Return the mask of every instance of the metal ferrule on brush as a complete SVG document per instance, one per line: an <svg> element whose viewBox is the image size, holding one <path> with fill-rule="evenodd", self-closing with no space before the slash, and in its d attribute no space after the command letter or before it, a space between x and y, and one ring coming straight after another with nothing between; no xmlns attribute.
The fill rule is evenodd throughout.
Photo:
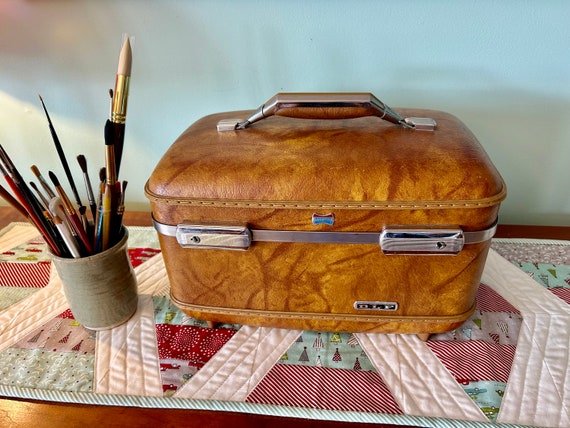
<svg viewBox="0 0 570 428"><path fill-rule="evenodd" d="M67 195L63 192L58 192L60 198L62 202L64 208L67 215L71 216L76 215L76 212L70 200Z"/></svg>
<svg viewBox="0 0 570 428"><path fill-rule="evenodd" d="M115 167L115 160L114 147L111 145L106 145L106 184L111 186L115 185L117 179Z"/></svg>
<svg viewBox="0 0 570 428"><path fill-rule="evenodd" d="M117 75L116 77L114 94L112 102L111 113L111 121L115 123L124 124L126 120L128 97L130 80L130 76L124 75Z"/></svg>

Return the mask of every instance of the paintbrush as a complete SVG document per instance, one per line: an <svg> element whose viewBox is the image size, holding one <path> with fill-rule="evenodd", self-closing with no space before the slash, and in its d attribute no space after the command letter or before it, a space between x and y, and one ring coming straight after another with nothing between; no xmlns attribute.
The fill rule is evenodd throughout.
<svg viewBox="0 0 570 428"><path fill-rule="evenodd" d="M76 240L74 238L70 231L57 214L53 216L54 220L54 223L58 230L69 251L73 258L77 258L81 257L81 252Z"/></svg>
<svg viewBox="0 0 570 428"><path fill-rule="evenodd" d="M125 194L128 183L126 180L122 180L122 186L120 192L115 220L114 229L118 237L121 229L123 216L125 208Z"/></svg>
<svg viewBox="0 0 570 428"><path fill-rule="evenodd" d="M18 200L13 197L4 187L0 185L0 196L13 207L18 210L18 212L28 219L29 219L29 217L28 213L24 207L18 201Z"/></svg>
<svg viewBox="0 0 570 428"><path fill-rule="evenodd" d="M35 165L32 165L30 168L42 186L45 191L48 195L47 199L32 182L30 184L36 191L40 197L45 206L49 207L50 203L50 200L57 197L53 191L48 183L40 172L39 168ZM85 207L79 207L82 223L88 225L87 218L85 215ZM50 209L50 213L53 214ZM86 228L85 230L90 230Z"/></svg>
<svg viewBox="0 0 570 428"><path fill-rule="evenodd" d="M102 204L101 203L102 192L104 191L104 186L106 178L106 169L107 168L103 167L99 169L99 196L98 205Z"/></svg>
<svg viewBox="0 0 570 428"><path fill-rule="evenodd" d="M56 226L53 215L49 208L49 202L44 196L34 182L29 182L30 186L34 190L38 197L38 203L42 210L43 215L46 220L51 227L57 229L59 233L59 227ZM60 245L64 243L63 238L60 232L58 237L60 240Z"/></svg>
<svg viewBox="0 0 570 428"><path fill-rule="evenodd" d="M37 178L43 188L48 195L50 199L56 196L54 192L53 191L40 172L37 166L33 164L30 168L33 173Z"/></svg>
<svg viewBox="0 0 570 428"><path fill-rule="evenodd" d="M114 194L112 186L105 183L101 199L102 201L99 207L98 220L95 236L96 236L95 251L98 252L104 251L110 247L111 237L111 229L112 219L114 214L113 209L113 200Z"/></svg>
<svg viewBox="0 0 570 428"><path fill-rule="evenodd" d="M96 244L95 248L97 252L106 250L111 246L114 236L114 218L116 214L118 199L116 168L114 148L114 125L110 120L106 120L104 131L105 139L105 179L99 209L99 214L96 232Z"/></svg>
<svg viewBox="0 0 570 428"><path fill-rule="evenodd" d="M49 171L49 176L62 202L66 212L71 221L72 225L88 255L92 255L93 249L82 223L79 217L67 195L61 185L55 174L51 171Z"/></svg>
<svg viewBox="0 0 570 428"><path fill-rule="evenodd" d="M39 199L42 203L43 207L47 210L49 206L49 202L46 197L42 194L40 190L35 183L30 181L29 184L36 193Z"/></svg>
<svg viewBox="0 0 570 428"><path fill-rule="evenodd" d="M86 158L83 154L77 155L77 160L79 164L82 171L86 188L88 199L92 214L94 222L96 218L97 207L94 196L93 191L90 180L87 167L87 162Z"/></svg>
<svg viewBox="0 0 570 428"><path fill-rule="evenodd" d="M78 207L84 206L81 201L76 187L68 164L60 142L44 102L40 94L39 98L47 118L50 131L53 140L59 157L73 193Z"/></svg>
<svg viewBox="0 0 570 428"><path fill-rule="evenodd" d="M53 225L46 216L39 202L34 196L27 186L13 163L0 144L0 170L4 176L6 181L17 198L27 212L29 217L55 255L65 256L67 252L61 245L59 236Z"/></svg>
<svg viewBox="0 0 570 428"><path fill-rule="evenodd" d="M54 222L64 242L72 256L75 258L81 257L81 250L79 244L78 237L75 232L73 227L71 225L71 221L66 213L62 202L59 197L53 197L49 203L49 209L53 216Z"/></svg>
<svg viewBox="0 0 570 428"><path fill-rule="evenodd" d="M121 211L121 213L124 212L125 196L126 189L128 184L128 182L127 180L123 180L122 183L121 195L119 203L119 208Z"/></svg>
<svg viewBox="0 0 570 428"><path fill-rule="evenodd" d="M128 97L132 63L132 52L130 42L128 37L126 37L120 52L114 89L112 94L111 115L110 119L113 125L114 142L115 150L115 170L118 176L119 173L123 148Z"/></svg>
<svg viewBox="0 0 570 428"><path fill-rule="evenodd" d="M100 228L100 211L102 203L102 195L104 191L105 174L105 167L101 167L99 171L99 182L97 186L97 216L96 216L93 241L94 243L95 252L97 252L97 247L98 235Z"/></svg>

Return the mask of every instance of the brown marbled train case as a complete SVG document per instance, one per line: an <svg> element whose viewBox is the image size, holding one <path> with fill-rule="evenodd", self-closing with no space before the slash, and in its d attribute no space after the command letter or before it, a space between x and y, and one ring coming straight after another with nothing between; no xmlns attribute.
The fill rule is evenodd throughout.
<svg viewBox="0 0 570 428"><path fill-rule="evenodd" d="M397 120L385 121L365 103L357 107L328 100L328 106L317 103L302 105L299 113L286 102L258 122L240 122L255 112L245 111L215 114L202 118L185 130L160 160L145 186L158 233L174 302L189 315L210 321L326 331L373 332L428 334L452 330L462 324L474 311L475 297L497 219L499 206L506 195L505 183L474 135L455 116L435 110L401 109L392 110L380 103ZM423 121L413 118L432 118L436 124L434 129L420 130ZM286 117L294 114L305 119Z"/></svg>

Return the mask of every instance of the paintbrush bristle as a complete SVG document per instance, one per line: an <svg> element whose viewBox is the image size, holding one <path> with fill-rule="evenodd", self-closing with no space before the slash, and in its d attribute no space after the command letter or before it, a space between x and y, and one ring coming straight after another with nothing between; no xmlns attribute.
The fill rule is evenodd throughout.
<svg viewBox="0 0 570 428"><path fill-rule="evenodd" d="M81 154L77 156L77 160L83 173L87 173L87 161L84 155L82 154Z"/></svg>
<svg viewBox="0 0 570 428"><path fill-rule="evenodd" d="M103 167L99 170L99 177L101 182L104 182L106 179L106 169L107 168Z"/></svg>
<svg viewBox="0 0 570 428"><path fill-rule="evenodd" d="M120 205L124 206L125 200L125 195L128 182L127 180L123 180L122 182L122 186L120 200Z"/></svg>
<svg viewBox="0 0 570 428"><path fill-rule="evenodd" d="M132 51L129 38L127 36L120 51L118 69L117 74L120 75L131 76L132 58Z"/></svg>
<svg viewBox="0 0 570 428"><path fill-rule="evenodd" d="M39 178L41 174L37 166L36 165L32 165L30 168L34 175Z"/></svg>
<svg viewBox="0 0 570 428"><path fill-rule="evenodd" d="M45 113L49 124L51 125L51 123L52 123L48 112L42 97L38 94L40 100Z"/></svg>
<svg viewBox="0 0 570 428"><path fill-rule="evenodd" d="M59 181L56 176L52 171L49 171L49 176L55 187L60 187L60 185Z"/></svg>
<svg viewBox="0 0 570 428"><path fill-rule="evenodd" d="M112 122L108 119L105 124L104 131L104 140L106 145L114 145L115 141L114 128Z"/></svg>

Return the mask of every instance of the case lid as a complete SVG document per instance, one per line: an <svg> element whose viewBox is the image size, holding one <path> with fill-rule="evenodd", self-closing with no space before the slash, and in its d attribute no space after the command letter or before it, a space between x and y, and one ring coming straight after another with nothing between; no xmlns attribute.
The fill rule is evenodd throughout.
<svg viewBox="0 0 570 428"><path fill-rule="evenodd" d="M397 109L405 117L432 117L437 123L435 130L429 132L406 128L372 117L332 120L302 119L273 116L240 130L219 132L216 125L222 120L247 118L253 111L221 113L204 117L188 128L165 153L148 180L145 191L148 198L161 203L198 203L235 204L290 208L303 207L310 203L329 204L338 207L371 209L484 207L496 205L506 197L506 190L503 180L477 139L463 123L450 114L431 110Z"/></svg>

